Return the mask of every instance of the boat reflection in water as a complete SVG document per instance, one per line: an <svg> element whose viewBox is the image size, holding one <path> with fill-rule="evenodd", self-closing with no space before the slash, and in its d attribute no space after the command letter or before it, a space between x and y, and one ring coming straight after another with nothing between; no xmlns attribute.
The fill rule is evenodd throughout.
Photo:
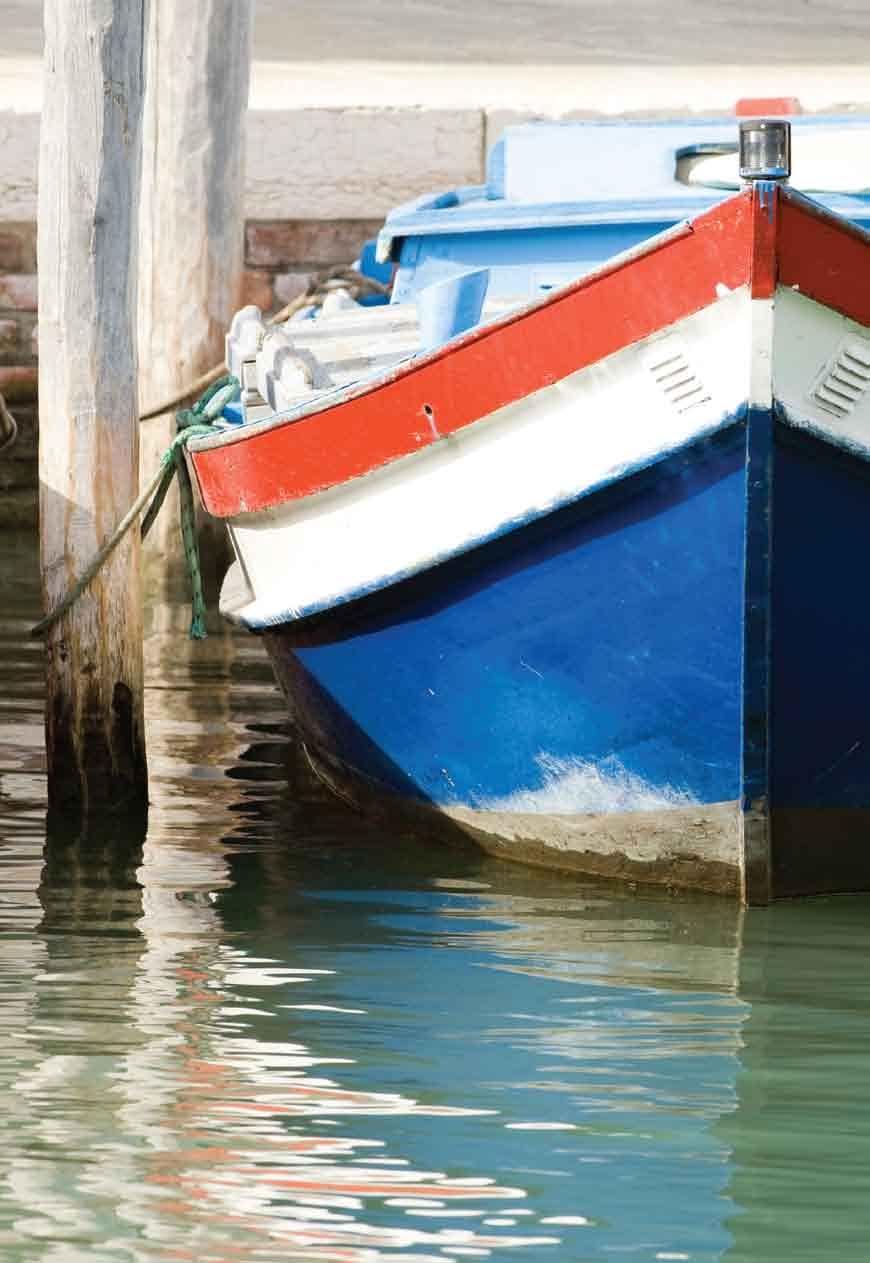
<svg viewBox="0 0 870 1263"><path fill-rule="evenodd" d="M829 1239L838 1259L857 1260L866 1207L863 1073L870 1021L861 961L867 946L866 902L820 903L744 915L728 901L641 896L523 871L471 852L422 849L367 828L297 770L279 724L278 700L256 642L216 637L189 652L174 627L184 616L171 608L155 613L149 643L148 713L153 805L148 835L50 839L43 852L39 665L9 613L0 628L0 763L0 1255L18 1260L401 1260L509 1256L516 1259L796 1260L814 1258Z"/></svg>
<svg viewBox="0 0 870 1263"><path fill-rule="evenodd" d="M235 857L147 843L139 866L123 872L110 845L76 855L75 863L55 863L42 881L42 942L14 1088L19 1105L12 1145L27 1150L8 1191L21 1206L14 1230L30 1240L75 1239L175 1259L251 1257L420 1260L510 1249L532 1259L547 1246L558 1258L581 1231L594 1251L620 1241L632 1256L645 1240L686 1245L693 1257L711 1257L710 1225L727 1172L726 1153L708 1132L709 1121L731 1107L739 1004L727 991L686 992L678 936L648 908L615 919L608 898L544 896L479 889L473 879L443 880L433 888L353 897L351 928L370 932L366 942L325 944L304 927L290 951L259 955L239 944L219 915ZM734 950L712 949L712 987L719 988ZM395 1086L401 1079L427 1086L426 1100ZM383 959L399 951L407 956L389 973ZM387 1081L382 1091L369 1086L381 1066ZM541 1004L541 987L556 990L554 1002ZM609 951L614 933L625 941L622 951ZM349 976L353 955L364 978Z"/></svg>

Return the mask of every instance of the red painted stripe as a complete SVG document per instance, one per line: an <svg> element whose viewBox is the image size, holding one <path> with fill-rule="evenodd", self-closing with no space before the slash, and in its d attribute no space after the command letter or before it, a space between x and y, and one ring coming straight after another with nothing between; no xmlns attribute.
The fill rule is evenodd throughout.
<svg viewBox="0 0 870 1263"><path fill-rule="evenodd" d="M751 188L752 206L752 251L750 263L750 287L752 297L758 299L771 298L775 291L777 280L777 245L781 188L772 182L757 182Z"/></svg>
<svg viewBox="0 0 870 1263"><path fill-rule="evenodd" d="M801 293L837 311L866 326L870 325L870 234L797 195L784 191L781 198L778 248L780 284L796 287Z"/></svg>
<svg viewBox="0 0 870 1263"><path fill-rule="evenodd" d="M476 330L456 345L398 371L391 380L362 389L350 399L318 413L256 433L236 435L218 446L191 453L203 501L209 513L222 518L260 510L335 486L412 453L627 346L713 303L718 283L732 289L748 282L754 217L749 194L743 192L696 219L685 231L610 269L587 277L541 304L499 323Z"/></svg>

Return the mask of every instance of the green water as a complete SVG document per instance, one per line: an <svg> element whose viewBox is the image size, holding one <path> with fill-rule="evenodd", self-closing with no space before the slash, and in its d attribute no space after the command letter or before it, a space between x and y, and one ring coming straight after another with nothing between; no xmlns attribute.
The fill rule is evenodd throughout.
<svg viewBox="0 0 870 1263"><path fill-rule="evenodd" d="M173 603L150 604L146 647L152 808L146 837L118 830L77 842L45 840L40 651L25 634L37 607L34 548L27 539L0 535L0 1260L76 1263L122 1260L314 1260L412 1263L502 1256L526 1261L681 1260L774 1263L870 1259L870 899L824 899L744 914L726 902L622 893L374 832L311 785L296 763L268 666L255 640L220 634L193 646L183 638L189 611Z"/></svg>

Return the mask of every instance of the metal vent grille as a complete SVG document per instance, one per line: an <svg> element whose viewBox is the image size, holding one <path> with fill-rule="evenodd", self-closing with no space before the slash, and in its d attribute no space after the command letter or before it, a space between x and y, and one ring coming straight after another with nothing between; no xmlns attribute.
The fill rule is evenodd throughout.
<svg viewBox="0 0 870 1263"><path fill-rule="evenodd" d="M681 414L710 401L710 396L706 391L704 385L691 365L684 347L676 338L670 337L659 340L648 347L644 355L644 363L660 392L675 411Z"/></svg>
<svg viewBox="0 0 870 1263"><path fill-rule="evenodd" d="M870 341L857 337L851 337L843 341L826 368L824 374L811 393L811 397L822 409L838 418L849 417L870 387Z"/></svg>

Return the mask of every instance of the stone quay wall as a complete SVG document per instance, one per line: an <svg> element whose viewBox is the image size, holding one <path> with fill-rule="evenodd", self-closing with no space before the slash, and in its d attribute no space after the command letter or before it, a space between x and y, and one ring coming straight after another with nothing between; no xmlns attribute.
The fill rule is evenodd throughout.
<svg viewBox="0 0 870 1263"><path fill-rule="evenodd" d="M19 432L17 442L0 455L0 526L25 524L35 520L37 421L36 397L37 385L36 321L37 317L36 226L34 221L0 222L0 390L17 420Z"/></svg>

